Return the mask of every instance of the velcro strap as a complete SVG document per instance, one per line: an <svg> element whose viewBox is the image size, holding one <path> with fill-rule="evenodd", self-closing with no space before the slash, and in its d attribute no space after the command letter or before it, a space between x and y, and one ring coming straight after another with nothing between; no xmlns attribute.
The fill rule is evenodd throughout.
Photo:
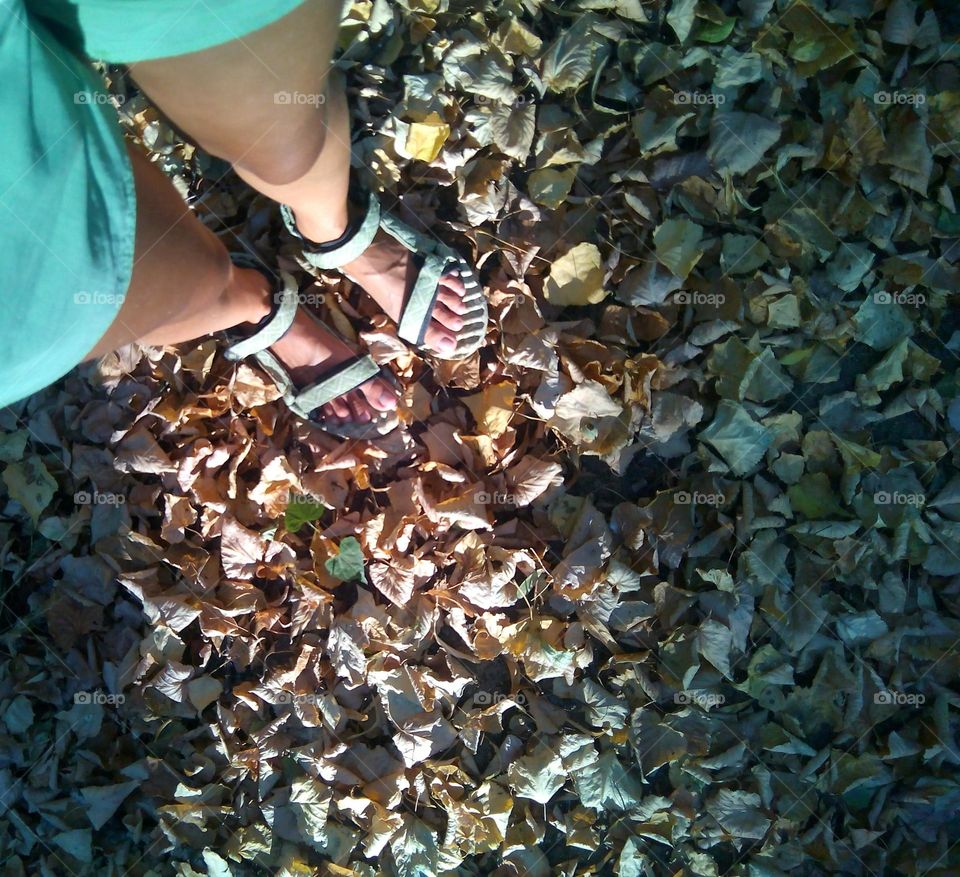
<svg viewBox="0 0 960 877"><path fill-rule="evenodd" d="M304 258L314 267L325 270L337 269L359 258L372 244L380 227L381 217L381 209L379 200L373 192L369 192L364 215L359 225L348 229L339 240L323 244L307 243L303 251ZM303 238L296 229L291 211L286 207L284 218L289 229L299 237Z"/></svg>
<svg viewBox="0 0 960 877"><path fill-rule="evenodd" d="M283 289L274 292L273 310L268 317L252 335L233 344L224 351L224 355L228 360L237 361L265 350L274 344L284 336L294 321L298 306L299 290L295 280L289 273L280 271Z"/></svg>
<svg viewBox="0 0 960 877"><path fill-rule="evenodd" d="M399 337L417 346L422 345L440 288L439 284L446 269L453 261L448 253L438 252L431 252L426 255L413 288L403 310L398 326Z"/></svg>
<svg viewBox="0 0 960 877"><path fill-rule="evenodd" d="M345 362L313 384L298 392L291 393L286 400L289 408L304 418L309 418L311 413L329 402L353 390L380 373L380 368L369 355L359 355Z"/></svg>

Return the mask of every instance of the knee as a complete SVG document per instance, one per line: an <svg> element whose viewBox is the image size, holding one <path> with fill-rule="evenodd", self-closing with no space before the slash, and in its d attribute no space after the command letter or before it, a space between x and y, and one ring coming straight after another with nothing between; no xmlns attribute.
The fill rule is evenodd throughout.
<svg viewBox="0 0 960 877"><path fill-rule="evenodd" d="M326 144L328 135L327 116L323 105L310 104L300 105L281 104L277 113L270 114L269 118L259 120L253 129L246 148L233 162L239 172L247 171L269 185L279 186L293 183L307 175L317 162Z"/></svg>

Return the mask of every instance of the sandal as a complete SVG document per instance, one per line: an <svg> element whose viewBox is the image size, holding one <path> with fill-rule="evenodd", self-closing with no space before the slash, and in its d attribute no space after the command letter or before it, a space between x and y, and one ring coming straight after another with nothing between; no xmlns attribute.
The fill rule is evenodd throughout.
<svg viewBox="0 0 960 877"><path fill-rule="evenodd" d="M232 253L231 258L237 267L259 269L267 278L274 290L272 311L258 323L251 334L240 337L235 334L224 333L228 346L223 355L230 361L238 361L252 357L275 382L287 407L301 419L332 435L349 439L373 439L387 435L400 425L396 412L371 412L373 420L366 422L332 423L329 418L314 415L317 410L331 401L352 391L374 377L381 376L398 388L396 379L391 371L378 365L369 355L360 354L339 364L315 382L302 389L296 387L286 367L268 349L282 338L293 324L299 305L299 289L295 279L287 272L279 270L280 284L259 261L244 253ZM311 318L328 333L346 342L341 335L306 309Z"/></svg>
<svg viewBox="0 0 960 877"><path fill-rule="evenodd" d="M402 310L398 324L398 336L420 350L439 359L453 360L467 357L480 348L484 341L488 317L487 301L481 284L474 270L449 246L416 231L399 219L383 212L378 197L372 191L367 193L367 203L364 215L336 240L321 244L310 242L300 234L291 209L286 204L280 207L287 229L303 243L303 258L308 265L321 270L339 269L358 258L373 242L380 228L421 259L418 274ZM462 300L468 309L462 316L464 324L457 334L457 345L452 352L442 353L426 346L424 340L440 290L440 280L451 268L459 274L466 290Z"/></svg>

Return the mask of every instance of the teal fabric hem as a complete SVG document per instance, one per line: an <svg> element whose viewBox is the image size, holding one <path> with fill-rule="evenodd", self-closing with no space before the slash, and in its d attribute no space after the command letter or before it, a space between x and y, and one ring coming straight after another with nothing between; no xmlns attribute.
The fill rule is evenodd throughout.
<svg viewBox="0 0 960 877"><path fill-rule="evenodd" d="M33 11L57 22L79 36L77 47L88 57L109 62L126 64L172 57L204 50L244 37L278 20L302 4L306 0L27 0Z"/></svg>
<svg viewBox="0 0 960 877"><path fill-rule="evenodd" d="M34 393L66 374L86 357L117 317L132 276L136 229L136 195L132 169L117 122L116 113L96 72L65 49L43 25L30 17L21 0L1 0L11 14L0 21L0 77L6 85L0 92L0 115L6 123L0 143L0 281L4 318L0 323L0 405L6 405Z"/></svg>

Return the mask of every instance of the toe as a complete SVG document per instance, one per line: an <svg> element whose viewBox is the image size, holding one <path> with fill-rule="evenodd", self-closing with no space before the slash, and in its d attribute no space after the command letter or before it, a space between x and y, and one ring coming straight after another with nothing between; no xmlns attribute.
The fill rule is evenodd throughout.
<svg viewBox="0 0 960 877"><path fill-rule="evenodd" d="M351 410L343 397L333 400L328 404L333 410L334 416L345 421L351 419Z"/></svg>
<svg viewBox="0 0 960 877"><path fill-rule="evenodd" d="M467 312L468 308L460 295L453 291L442 287L438 295L437 300L454 313L462 315Z"/></svg>
<svg viewBox="0 0 960 877"><path fill-rule="evenodd" d="M426 332L425 340L429 347L441 353L449 353L456 349L457 342L455 333L436 322L436 321L432 321Z"/></svg>
<svg viewBox="0 0 960 877"><path fill-rule="evenodd" d="M362 395L355 391L349 394L345 397L353 416L354 422L367 423L373 418L370 409Z"/></svg>
<svg viewBox="0 0 960 877"><path fill-rule="evenodd" d="M459 274L455 273L446 274L441 278L440 285L452 291L457 295L462 297L465 293L465 286L463 281Z"/></svg>
<svg viewBox="0 0 960 877"><path fill-rule="evenodd" d="M464 324L463 318L451 310L445 305L441 304L437 304L431 318L442 326L455 332L461 329Z"/></svg>
<svg viewBox="0 0 960 877"><path fill-rule="evenodd" d="M398 403L396 391L387 381L378 378L367 382L359 389L371 407L377 411L384 412L394 410Z"/></svg>

